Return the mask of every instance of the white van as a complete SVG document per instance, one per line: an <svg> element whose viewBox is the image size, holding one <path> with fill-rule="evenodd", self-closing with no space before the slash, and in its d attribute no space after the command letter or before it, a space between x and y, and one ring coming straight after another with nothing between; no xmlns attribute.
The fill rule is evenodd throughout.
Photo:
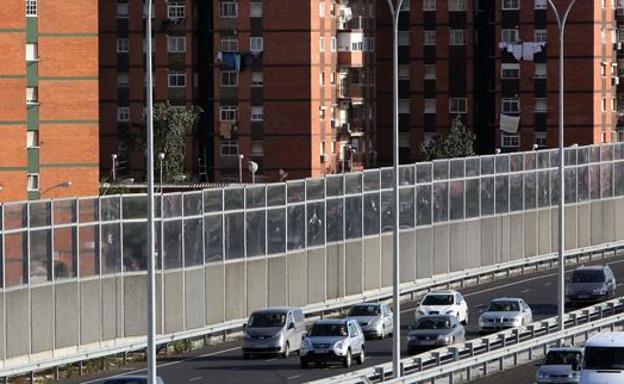
<svg viewBox="0 0 624 384"><path fill-rule="evenodd" d="M619 384L624 383L624 332L609 332L605 333L600 333L588 340L585 345L580 384Z"/></svg>

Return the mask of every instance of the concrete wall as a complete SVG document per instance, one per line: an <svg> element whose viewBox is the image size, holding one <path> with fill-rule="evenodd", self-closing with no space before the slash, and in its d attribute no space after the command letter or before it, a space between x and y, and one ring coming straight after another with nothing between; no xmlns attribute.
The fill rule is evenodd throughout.
<svg viewBox="0 0 624 384"><path fill-rule="evenodd" d="M374 292L391 285L392 271L392 233L386 233L281 255L216 263L184 270L171 270L157 276L158 329L164 326L165 333L179 332L219 324L224 321L244 318L252 311L261 307L281 305L306 306ZM140 273L79 280L70 280L44 285L20 288L0 292L0 358L10 358L67 347L142 335L145 329L146 297L146 276ZM557 245L557 208L544 209L442 224L401 231L400 244L401 282L407 282L456 271L525 258L554 251ZM571 249L607 241L624 240L624 199L579 204L566 208L566 248ZM161 317L161 305L165 313Z"/></svg>

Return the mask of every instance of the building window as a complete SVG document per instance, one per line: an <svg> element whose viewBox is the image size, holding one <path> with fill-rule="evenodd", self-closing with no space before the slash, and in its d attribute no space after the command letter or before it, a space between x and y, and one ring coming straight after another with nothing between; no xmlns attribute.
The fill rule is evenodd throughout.
<svg viewBox="0 0 624 384"><path fill-rule="evenodd" d="M128 38L118 38L116 44L116 49L117 53L127 53L129 48L129 42Z"/></svg>
<svg viewBox="0 0 624 384"><path fill-rule="evenodd" d="M128 73L126 72L121 72L123 73L118 73L117 78L117 86L120 87L126 88L129 84L129 80Z"/></svg>
<svg viewBox="0 0 624 384"><path fill-rule="evenodd" d="M519 10L520 8L520 0L502 0L502 10Z"/></svg>
<svg viewBox="0 0 624 384"><path fill-rule="evenodd" d="M436 99L424 99L424 113L427 114L434 114L437 112Z"/></svg>
<svg viewBox="0 0 624 384"><path fill-rule="evenodd" d="M144 0L143 7L143 18L147 18L148 13L148 9L146 0ZM154 18L155 16L155 5L156 4L152 3L151 12L151 17Z"/></svg>
<svg viewBox="0 0 624 384"><path fill-rule="evenodd" d="M461 30L450 30L449 42L451 46L461 46L465 45L465 35L464 30L460 29Z"/></svg>
<svg viewBox="0 0 624 384"><path fill-rule="evenodd" d="M400 99L398 103L398 107L400 115L401 114L409 114L410 112L410 100L408 99Z"/></svg>
<svg viewBox="0 0 624 384"><path fill-rule="evenodd" d="M252 72L251 77L251 86L254 87L262 87L263 85L263 73L261 72Z"/></svg>
<svg viewBox="0 0 624 384"><path fill-rule="evenodd" d="M467 112L467 99L465 98L450 98L449 101L449 112L452 114L466 114Z"/></svg>
<svg viewBox="0 0 624 384"><path fill-rule="evenodd" d="M223 38L220 43L221 51L224 52L237 52L239 51L238 40L235 38Z"/></svg>
<svg viewBox="0 0 624 384"><path fill-rule="evenodd" d="M435 11L436 9L436 0L424 0L423 3L423 11Z"/></svg>
<svg viewBox="0 0 624 384"><path fill-rule="evenodd" d="M37 44L26 44L26 61L37 61L38 59L38 49Z"/></svg>
<svg viewBox="0 0 624 384"><path fill-rule="evenodd" d="M536 63L535 66L535 78L547 78L547 64L545 63Z"/></svg>
<svg viewBox="0 0 624 384"><path fill-rule="evenodd" d="M542 42L546 43L548 41L548 37L547 30L545 29L536 29L534 32L534 41L537 42Z"/></svg>
<svg viewBox="0 0 624 384"><path fill-rule="evenodd" d="M251 155L254 156L263 156L264 154L264 148L263 141L252 141L251 150Z"/></svg>
<svg viewBox="0 0 624 384"><path fill-rule="evenodd" d="M26 16L29 17L37 17L38 12L37 7L37 0L26 0Z"/></svg>
<svg viewBox="0 0 624 384"><path fill-rule="evenodd" d="M501 42L508 43L515 43L519 41L519 30L517 29L502 29L501 32Z"/></svg>
<svg viewBox="0 0 624 384"><path fill-rule="evenodd" d="M128 3L117 3L116 6L116 17L119 18L128 18L129 12Z"/></svg>
<svg viewBox="0 0 624 384"><path fill-rule="evenodd" d="M27 87L26 90L26 100L27 104L37 104L38 102L38 87Z"/></svg>
<svg viewBox="0 0 624 384"><path fill-rule="evenodd" d="M425 30L424 33L424 37L423 44L426 46L435 46L436 44L436 31L434 30Z"/></svg>
<svg viewBox="0 0 624 384"><path fill-rule="evenodd" d="M147 39L143 39L143 43L142 49L144 53L147 51ZM155 52L156 50L156 48L155 39L151 39L152 52Z"/></svg>
<svg viewBox="0 0 624 384"><path fill-rule="evenodd" d="M263 13L263 7L262 2L255 1L250 3L250 17L254 18L258 18L262 17Z"/></svg>
<svg viewBox="0 0 624 384"><path fill-rule="evenodd" d="M253 52L262 52L263 50L263 38L261 37L250 37L250 51Z"/></svg>
<svg viewBox="0 0 624 384"><path fill-rule="evenodd" d="M545 132L536 132L535 135L534 139L534 143L537 147L538 148L546 148L547 146L547 133Z"/></svg>
<svg viewBox="0 0 624 384"><path fill-rule="evenodd" d="M220 17L223 18L234 18L238 17L238 3L235 1L222 1L220 4Z"/></svg>
<svg viewBox="0 0 624 384"><path fill-rule="evenodd" d="M372 51L371 52L375 51L375 39L374 37L370 37L366 39L368 47L368 51Z"/></svg>
<svg viewBox="0 0 624 384"><path fill-rule="evenodd" d="M181 53L186 52L186 37L184 36L167 36L167 49L169 53Z"/></svg>
<svg viewBox="0 0 624 384"><path fill-rule="evenodd" d="M467 0L449 0L448 9L451 12L455 11L456 12L468 11L467 10Z"/></svg>
<svg viewBox="0 0 624 384"><path fill-rule="evenodd" d="M264 119L263 110L263 106L251 106L250 120L256 122L263 121Z"/></svg>
<svg viewBox="0 0 624 384"><path fill-rule="evenodd" d="M185 87L186 85L186 74L178 72L168 73L168 86L171 88L178 88Z"/></svg>
<svg viewBox="0 0 624 384"><path fill-rule="evenodd" d="M236 122L238 119L238 108L235 106L224 106L220 107L220 121L225 122Z"/></svg>
<svg viewBox="0 0 624 384"><path fill-rule="evenodd" d="M600 64L600 71L601 77L606 77L606 62L605 64L604 62Z"/></svg>
<svg viewBox="0 0 624 384"><path fill-rule="evenodd" d="M171 19L178 19L185 18L185 7L184 3L170 3L172 4L168 4L167 9L168 18Z"/></svg>
<svg viewBox="0 0 624 384"><path fill-rule="evenodd" d="M424 79L427 80L433 80L437 79L436 65L432 64L430 65L424 65Z"/></svg>
<svg viewBox="0 0 624 384"><path fill-rule="evenodd" d="M337 50L337 41L336 37L332 37L331 40L331 51L334 52Z"/></svg>
<svg viewBox="0 0 624 384"><path fill-rule="evenodd" d="M130 119L130 111L129 107L118 107L117 110L117 121L120 122L128 122Z"/></svg>
<svg viewBox="0 0 624 384"><path fill-rule="evenodd" d="M548 99L546 98L536 98L535 100L534 98L535 106L534 111L537 113L546 113L548 109Z"/></svg>
<svg viewBox="0 0 624 384"><path fill-rule="evenodd" d="M410 142L410 133L408 132L400 132L399 135L399 147L402 148L409 148L411 147Z"/></svg>
<svg viewBox="0 0 624 384"><path fill-rule="evenodd" d="M501 136L501 147L504 148L519 148L520 146L520 136L516 134L508 134L502 133Z"/></svg>
<svg viewBox="0 0 624 384"><path fill-rule="evenodd" d="M221 74L221 86L226 87L234 87L238 86L238 72L236 71L222 71Z"/></svg>
<svg viewBox="0 0 624 384"><path fill-rule="evenodd" d="M34 173L31 173L27 174L27 190L30 191L38 191L39 189L39 174Z"/></svg>
<svg viewBox="0 0 624 384"><path fill-rule="evenodd" d="M410 9L410 1L403 1L401 5L400 11L409 11Z"/></svg>
<svg viewBox="0 0 624 384"><path fill-rule="evenodd" d="M319 42L319 50L322 52L326 51L325 50L325 39L324 37L320 37Z"/></svg>
<svg viewBox="0 0 624 384"><path fill-rule="evenodd" d="M237 142L236 141L228 140L223 140L220 144L220 152L222 157L233 156L237 156L239 153L239 146Z"/></svg>
<svg viewBox="0 0 624 384"><path fill-rule="evenodd" d="M325 82L324 77L324 72L320 72L319 75L319 84L322 86L324 86Z"/></svg>
<svg viewBox="0 0 624 384"><path fill-rule="evenodd" d="M516 98L503 98L502 101L502 106L501 108L503 113L508 114L516 114L520 113L520 100Z"/></svg>
<svg viewBox="0 0 624 384"><path fill-rule="evenodd" d="M605 98L603 98L601 104L601 110L602 112L606 112L607 110L607 99Z"/></svg>
<svg viewBox="0 0 624 384"><path fill-rule="evenodd" d="M325 17L325 10L326 12L325 2L322 0L319 4L319 16L321 17Z"/></svg>
<svg viewBox="0 0 624 384"><path fill-rule="evenodd" d="M535 0L534 3L534 9L547 9L548 5L547 0Z"/></svg>
<svg viewBox="0 0 624 384"><path fill-rule="evenodd" d="M398 45L401 46L409 46L410 44L410 40L409 31L399 31L398 34Z"/></svg>
<svg viewBox="0 0 624 384"><path fill-rule="evenodd" d="M518 63L504 63L502 64L501 65L501 79L519 79L520 77L520 64Z"/></svg>
<svg viewBox="0 0 624 384"><path fill-rule="evenodd" d="M330 84L335 84L336 80L336 76L335 72L331 72L330 75Z"/></svg>
<svg viewBox="0 0 624 384"><path fill-rule="evenodd" d="M410 69L409 65L399 65L398 72L398 76L399 80L409 80L410 76Z"/></svg>
<svg viewBox="0 0 624 384"><path fill-rule="evenodd" d="M39 147L39 136L38 131L27 131L27 148L35 148Z"/></svg>

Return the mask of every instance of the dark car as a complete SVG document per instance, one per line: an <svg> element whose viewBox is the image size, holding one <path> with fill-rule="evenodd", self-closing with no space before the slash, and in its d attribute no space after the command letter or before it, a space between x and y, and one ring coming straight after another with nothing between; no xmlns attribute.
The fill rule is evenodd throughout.
<svg viewBox="0 0 624 384"><path fill-rule="evenodd" d="M616 282L614 274L609 266L583 266L574 270L570 279L567 283L566 290L566 298L568 303L573 304L599 302L615 296L616 286Z"/></svg>

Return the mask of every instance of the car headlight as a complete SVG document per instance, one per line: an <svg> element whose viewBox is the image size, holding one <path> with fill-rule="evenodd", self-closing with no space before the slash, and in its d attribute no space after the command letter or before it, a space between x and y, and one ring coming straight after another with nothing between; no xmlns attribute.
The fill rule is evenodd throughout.
<svg viewBox="0 0 624 384"><path fill-rule="evenodd" d="M301 344L302 349L304 349L308 350L313 348L312 344L310 340L311 339L305 338L302 342L302 346Z"/></svg>
<svg viewBox="0 0 624 384"><path fill-rule="evenodd" d="M413 335L408 335L407 339L409 343L410 342L413 342L417 340L417 337Z"/></svg>
<svg viewBox="0 0 624 384"><path fill-rule="evenodd" d="M340 353L342 350L345 344L345 342L344 341L340 341L336 343L335 343L333 347L333 348L336 353Z"/></svg>
<svg viewBox="0 0 624 384"><path fill-rule="evenodd" d="M455 315L455 311L453 310L449 310L445 312L445 314L450 315Z"/></svg>
<svg viewBox="0 0 624 384"><path fill-rule="evenodd" d="M538 379L548 379L550 378L550 374L543 372L538 372Z"/></svg>
<svg viewBox="0 0 624 384"><path fill-rule="evenodd" d="M593 293L596 294L602 294L606 293L606 289L603 287L599 288L597 288L593 290Z"/></svg>
<svg viewBox="0 0 624 384"><path fill-rule="evenodd" d="M375 328L378 328L381 324L381 319L377 318L370 321L369 320L368 326Z"/></svg>
<svg viewBox="0 0 624 384"><path fill-rule="evenodd" d="M244 335L244 339L249 340L253 339L252 338L252 336L245 332Z"/></svg>
<svg viewBox="0 0 624 384"><path fill-rule="evenodd" d="M419 317L420 316L426 315L426 311L423 311L425 310L419 308L416 313Z"/></svg>
<svg viewBox="0 0 624 384"><path fill-rule="evenodd" d="M579 378L580 376L580 372L576 371L573 371L569 373L568 377L572 379Z"/></svg>
<svg viewBox="0 0 624 384"><path fill-rule="evenodd" d="M451 337L449 336L444 335L440 335L439 337L438 335L438 342L440 343L449 344L451 341Z"/></svg>

